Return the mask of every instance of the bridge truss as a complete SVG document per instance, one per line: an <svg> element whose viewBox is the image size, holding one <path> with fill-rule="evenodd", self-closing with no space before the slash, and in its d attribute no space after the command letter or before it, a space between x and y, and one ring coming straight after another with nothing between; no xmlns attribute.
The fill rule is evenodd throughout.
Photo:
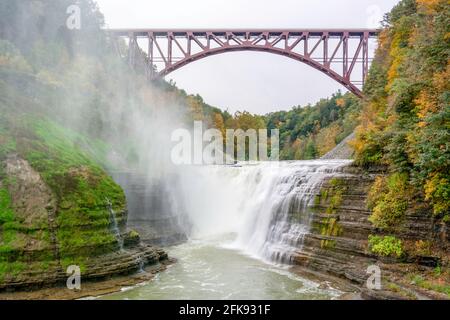
<svg viewBox="0 0 450 320"><path fill-rule="evenodd" d="M176 70L190 63L210 56L233 51L255 51L266 52L281 55L304 63L322 72L338 82L356 95L362 98L362 90L369 68L369 64L372 59L369 55L369 41L377 37L378 31L371 29L328 29L274 30L246 29L239 30L197 29L190 30L178 29L117 29L108 31L115 37L125 38L128 44L127 51L119 53L135 68L144 68L149 79L163 77ZM142 49L142 42L148 48Z"/></svg>

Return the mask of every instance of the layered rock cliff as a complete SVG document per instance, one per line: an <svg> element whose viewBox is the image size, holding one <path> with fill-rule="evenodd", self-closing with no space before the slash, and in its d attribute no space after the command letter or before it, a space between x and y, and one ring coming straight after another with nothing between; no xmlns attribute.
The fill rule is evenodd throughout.
<svg viewBox="0 0 450 320"><path fill-rule="evenodd" d="M374 228L368 219L371 213L367 206L367 194L376 177L384 174L383 168L373 168L367 171L355 166L348 166L331 178L327 179L322 186L320 194L316 195L312 216L311 232L305 236L303 245L293 256L292 263L349 280L360 288L365 298L447 298L448 294L445 284L439 286L425 280L426 275L440 273L444 279L448 276L449 260L449 224L434 219L430 211L410 208L401 225L401 238L403 245L402 257L384 257L372 252L368 243L368 235L382 235L382 231ZM382 280L381 290L369 290L365 284L369 277L368 268L372 264L380 267ZM428 251L419 250L417 246L425 243L429 245ZM415 283L414 277L423 277L421 283Z"/></svg>

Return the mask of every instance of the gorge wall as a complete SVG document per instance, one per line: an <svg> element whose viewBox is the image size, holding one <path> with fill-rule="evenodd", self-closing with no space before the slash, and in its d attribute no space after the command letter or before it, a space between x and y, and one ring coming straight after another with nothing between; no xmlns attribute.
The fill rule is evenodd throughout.
<svg viewBox="0 0 450 320"><path fill-rule="evenodd" d="M349 164L332 178L328 177L324 180L320 193L315 196L314 203L311 208L312 215L310 232L305 235L302 247L291 255L291 263L336 276L349 280L362 289L363 296L367 298L419 298L425 296L431 297L448 298L444 291L440 294L429 290L433 288L421 288L413 284L412 279L415 273L432 273L435 268L448 270L449 262L449 223L437 222L429 211L410 208L401 224L403 251L401 257L381 256L371 251L368 241L369 235L383 235L382 231L374 227L368 219L372 212L367 208L367 199L369 190L377 176L384 175L384 168L379 167L366 170ZM366 286L366 281L370 275L367 271L368 266L376 264L380 267L382 278L382 287L380 291L368 290ZM418 249L417 244L429 244L429 248L425 250Z"/></svg>

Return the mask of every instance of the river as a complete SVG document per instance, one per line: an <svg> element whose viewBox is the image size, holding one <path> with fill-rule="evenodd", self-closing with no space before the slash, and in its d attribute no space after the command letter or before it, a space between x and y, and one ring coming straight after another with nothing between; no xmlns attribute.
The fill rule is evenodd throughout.
<svg viewBox="0 0 450 320"><path fill-rule="evenodd" d="M180 299L257 299L265 300L270 299L332 299L337 297L342 293L328 282L315 282L290 272L286 266L275 265L249 256L237 250L228 248L231 243L232 234L211 239L192 240L177 246L167 248L169 255L178 259L176 263L168 267L166 271L157 274L155 278L149 282L130 288L125 288L120 292L101 297L99 299L129 299L133 300Z"/></svg>

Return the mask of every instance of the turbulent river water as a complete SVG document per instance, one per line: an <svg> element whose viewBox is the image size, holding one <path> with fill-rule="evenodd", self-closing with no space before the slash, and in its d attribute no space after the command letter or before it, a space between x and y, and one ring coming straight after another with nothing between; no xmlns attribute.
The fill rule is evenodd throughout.
<svg viewBox="0 0 450 320"><path fill-rule="evenodd" d="M175 257L178 261L150 282L101 298L110 299L332 299L342 294L325 282L315 282L299 276L291 272L288 266L295 251L301 250L304 236L310 231L310 207L324 180L339 174L342 168L350 163L346 160L316 160L305 161L284 162L275 164L261 163L254 165L202 168L194 171L187 170L178 187L185 191L180 193L183 197L182 201L192 226L190 240L183 244L177 246L166 248L170 256ZM189 186L183 189L183 185Z"/></svg>
<svg viewBox="0 0 450 320"><path fill-rule="evenodd" d="M267 263L244 254L238 251L227 247L230 242L231 235L213 239L191 240L181 245L168 248L170 256L177 257L178 261L165 271L160 273L150 282L130 288L125 288L121 292L101 297L102 299L202 299L330 299L337 297L342 293L327 282L315 282L294 274L287 267Z"/></svg>

